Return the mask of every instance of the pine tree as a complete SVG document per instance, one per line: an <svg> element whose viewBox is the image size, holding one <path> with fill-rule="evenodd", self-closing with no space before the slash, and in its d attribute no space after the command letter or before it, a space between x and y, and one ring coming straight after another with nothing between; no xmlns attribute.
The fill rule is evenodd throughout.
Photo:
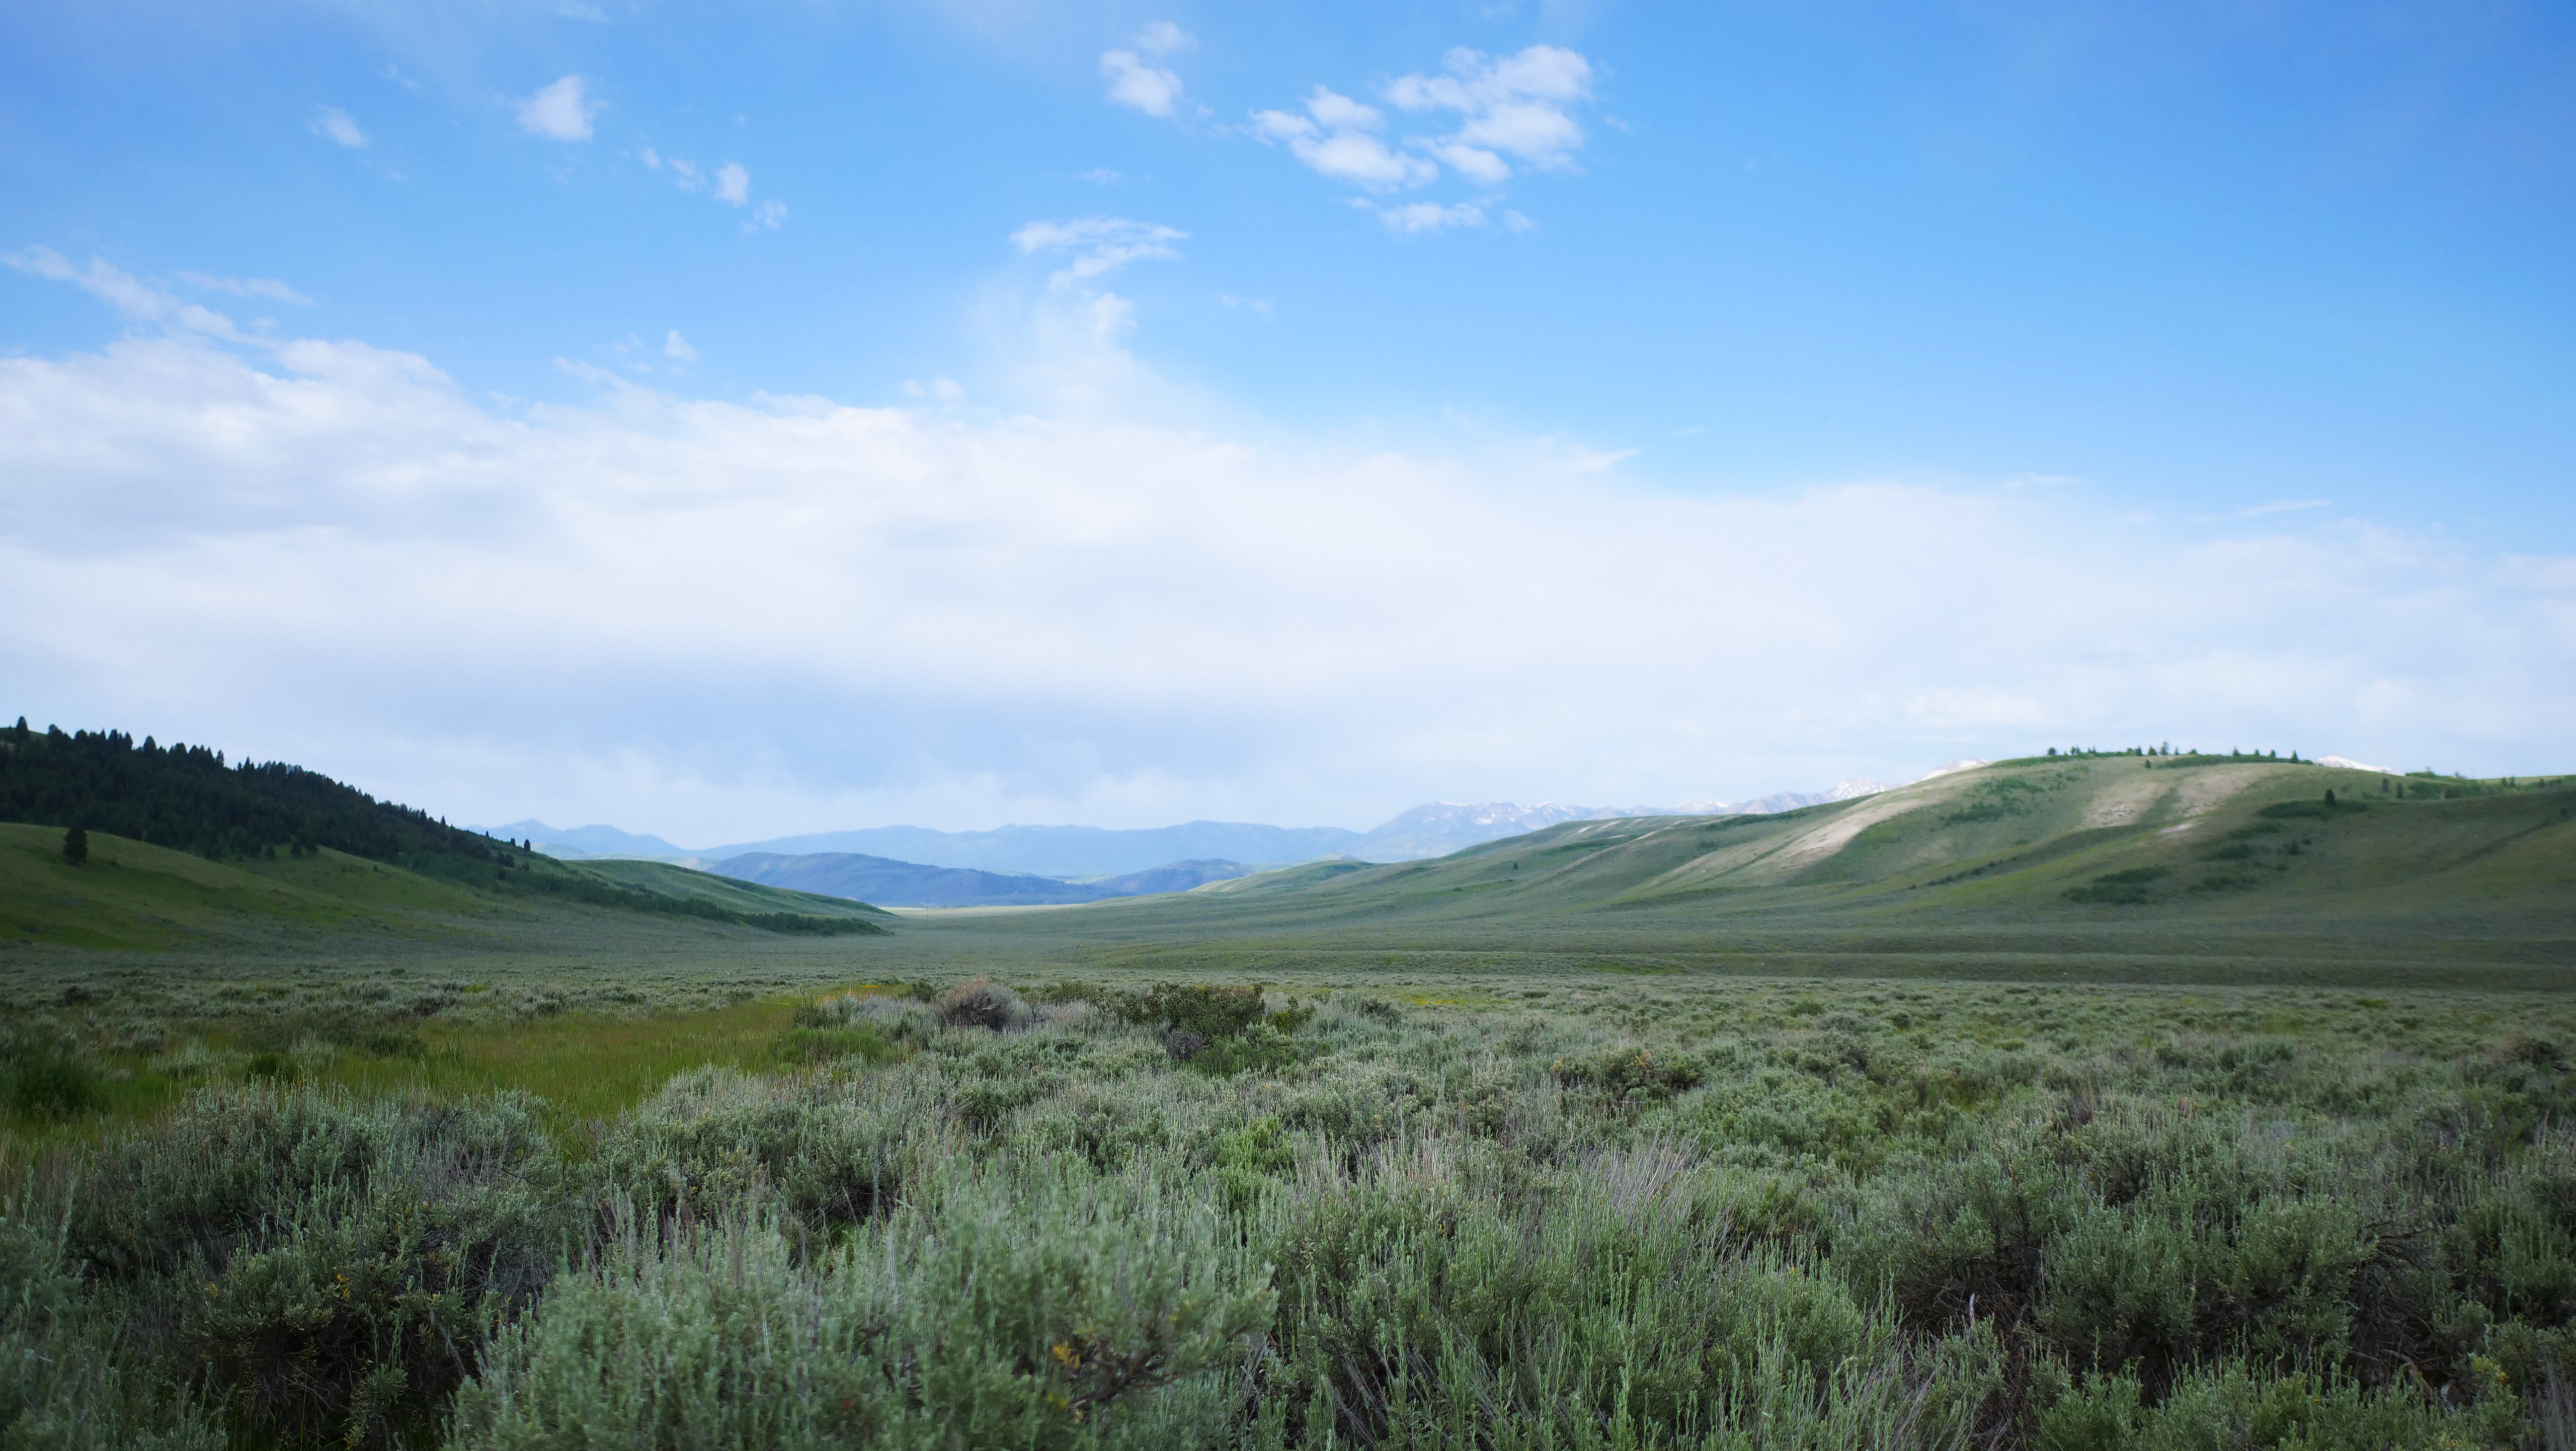
<svg viewBox="0 0 2576 1451"><path fill-rule="evenodd" d="M75 824L65 832L62 848L63 855L68 862L76 866L85 864L89 855L88 833L83 825Z"/></svg>

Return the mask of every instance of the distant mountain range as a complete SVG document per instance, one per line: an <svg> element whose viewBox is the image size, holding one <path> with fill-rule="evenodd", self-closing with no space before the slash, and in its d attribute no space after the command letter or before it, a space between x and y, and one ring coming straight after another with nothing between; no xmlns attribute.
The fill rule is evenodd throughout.
<svg viewBox="0 0 2576 1451"><path fill-rule="evenodd" d="M1425 859L1568 822L1644 816L1766 814L1862 797L1888 788L1875 781L1854 778L1817 793L1783 792L1740 802L1690 801L1674 807L1430 803L1407 810L1370 831L1202 821L1151 829L1013 825L985 831L947 832L907 825L856 829L697 849L599 824L563 830L529 819L489 829L497 837L533 840L539 850L563 859L636 858L677 862L747 881L895 906L1027 905L1072 903L1179 890L1250 874L1254 869L1340 856L1379 863Z"/></svg>
<svg viewBox="0 0 2576 1451"><path fill-rule="evenodd" d="M1113 898L1190 890L1206 883L1251 875L1253 867L1228 861L1199 860L1177 863L1123 876L1080 882L1029 874L1003 874L968 868L930 866L853 853L748 853L710 863L705 869L737 880L889 906L938 907L1076 904Z"/></svg>

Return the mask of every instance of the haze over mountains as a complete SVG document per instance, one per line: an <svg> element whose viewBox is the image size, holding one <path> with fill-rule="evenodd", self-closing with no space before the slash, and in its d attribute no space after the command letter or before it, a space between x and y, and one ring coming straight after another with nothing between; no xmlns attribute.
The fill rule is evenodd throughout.
<svg viewBox="0 0 2576 1451"><path fill-rule="evenodd" d="M539 849L564 858L631 857L714 864L755 854L782 858L845 853L913 865L1076 879L1115 876L1196 861L1283 865L1341 855L1382 862L1417 860L1567 822L1641 816L1764 814L1874 794L1885 784L1852 778L1818 793L1783 792L1735 803L1701 801L1666 807L1430 803L1407 810L1371 830L1199 821L1161 828L1113 829L1084 826L1005 826L991 830L953 832L910 826L863 828L701 848L684 848L661 838L599 825L560 830L532 818L488 829L498 836L533 839Z"/></svg>
<svg viewBox="0 0 2576 1451"><path fill-rule="evenodd" d="M690 850L661 839L598 824L564 831L530 819L490 829L499 836L532 839L540 850L565 859L636 858L684 863L739 880L892 906L923 907L1060 905L1178 891L1248 875L1259 869L1337 857L1384 863L1420 860L1570 822L1648 816L1765 814L1870 795L1888 788L1878 781L1847 779L1820 793L1782 792L1737 803L1702 801L1671 807L1430 803L1407 810L1370 831L1201 821L1150 829L1012 825L985 831L949 832L907 825L857 829Z"/></svg>

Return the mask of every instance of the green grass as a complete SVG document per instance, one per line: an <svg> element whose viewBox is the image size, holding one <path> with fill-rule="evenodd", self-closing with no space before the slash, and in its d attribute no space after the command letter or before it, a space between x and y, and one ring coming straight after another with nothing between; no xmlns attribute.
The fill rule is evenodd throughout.
<svg viewBox="0 0 2576 1451"><path fill-rule="evenodd" d="M727 940L772 926L808 923L870 931L892 915L865 904L742 883L657 863L568 864L524 856L512 870L433 860L417 871L320 848L311 857L277 856L218 862L102 833L93 833L90 858L79 866L63 860L58 829L0 823L0 948L64 947L99 950L160 952L212 949L234 955L318 949L397 950L418 943L455 950L470 942L542 941L585 932L643 931L680 944ZM748 919L740 923L634 908L636 904L682 904Z"/></svg>

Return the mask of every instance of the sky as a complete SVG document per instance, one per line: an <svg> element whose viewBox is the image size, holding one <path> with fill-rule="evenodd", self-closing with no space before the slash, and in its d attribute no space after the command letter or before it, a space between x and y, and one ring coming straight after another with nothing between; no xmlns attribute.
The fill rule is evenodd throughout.
<svg viewBox="0 0 2576 1451"><path fill-rule="evenodd" d="M0 713L294 761L457 820L605 823L694 844L879 824L1145 826L1200 818L1364 827L1428 799L1632 806L1729 799L2071 745L2273 749L2483 775L2576 769L2576 10L2500 0L1357 5L744 4L90 0L0 7L0 566L12 586Z"/></svg>

